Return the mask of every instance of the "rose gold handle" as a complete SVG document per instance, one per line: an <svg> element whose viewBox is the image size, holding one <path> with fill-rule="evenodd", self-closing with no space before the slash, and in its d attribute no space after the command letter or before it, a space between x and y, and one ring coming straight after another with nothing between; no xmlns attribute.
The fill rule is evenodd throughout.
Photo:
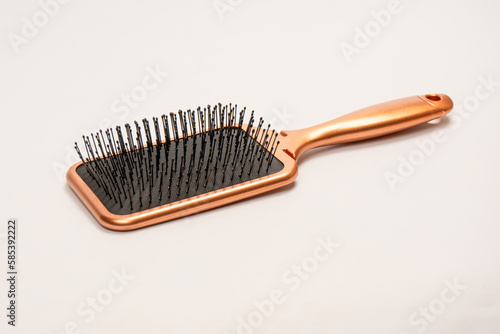
<svg viewBox="0 0 500 334"><path fill-rule="evenodd" d="M301 154L310 149L321 146L353 142L385 135L406 129L441 117L450 112L453 106L453 101L445 94L428 94L426 95L408 97L379 104L359 110L322 124L300 130L286 131L281 132L285 151L297 160Z"/></svg>

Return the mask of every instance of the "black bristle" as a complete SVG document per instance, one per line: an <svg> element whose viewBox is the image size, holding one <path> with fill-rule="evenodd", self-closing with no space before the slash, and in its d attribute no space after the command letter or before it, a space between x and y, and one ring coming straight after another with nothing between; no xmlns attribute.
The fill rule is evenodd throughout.
<svg viewBox="0 0 500 334"><path fill-rule="evenodd" d="M244 127L246 108L239 110L237 105L219 105L200 107L152 118L154 130L146 118L140 123L136 121L134 129L128 122L123 129L119 126L82 137L87 157L85 158L76 142L74 147L83 164L76 171L110 212L117 214L129 214L171 203L273 174L281 170L284 166L275 156L279 144L277 131L271 130L270 125L264 127L264 120L260 117L257 125L253 110L248 121L248 126Z"/></svg>

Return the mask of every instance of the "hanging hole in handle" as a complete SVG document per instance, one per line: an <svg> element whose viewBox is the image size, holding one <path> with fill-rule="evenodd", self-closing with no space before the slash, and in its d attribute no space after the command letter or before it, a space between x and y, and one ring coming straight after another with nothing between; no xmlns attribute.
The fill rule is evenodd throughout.
<svg viewBox="0 0 500 334"><path fill-rule="evenodd" d="M424 96L426 97L426 98L433 101L440 101L441 99L441 97L439 95L435 94L428 94Z"/></svg>

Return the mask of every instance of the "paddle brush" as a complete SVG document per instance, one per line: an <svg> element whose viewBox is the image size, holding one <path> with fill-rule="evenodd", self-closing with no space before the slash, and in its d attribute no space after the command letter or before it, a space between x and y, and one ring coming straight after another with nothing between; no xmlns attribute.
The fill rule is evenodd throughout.
<svg viewBox="0 0 500 334"><path fill-rule="evenodd" d="M319 125L300 130L275 132L269 125L265 126L262 117L257 120L253 111L247 114L246 107L239 111L236 105L217 105L174 113L132 124L105 130L83 137L83 146L75 144L75 148L82 161L69 168L67 182L99 222L106 228L123 231L136 229L204 211L266 192L286 185L294 181L298 172L297 161L304 152L315 147L353 142L389 134L415 126L446 115L454 107L451 99L443 94L429 94L424 96L415 96L387 102L363 109Z"/></svg>

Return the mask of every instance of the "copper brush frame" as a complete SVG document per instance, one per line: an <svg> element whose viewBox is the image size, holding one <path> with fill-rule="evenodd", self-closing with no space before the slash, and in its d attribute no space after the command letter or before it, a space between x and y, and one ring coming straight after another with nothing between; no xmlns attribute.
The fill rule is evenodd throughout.
<svg viewBox="0 0 500 334"><path fill-rule="evenodd" d="M451 111L454 102L445 94L428 94L426 95L408 97L379 104L359 110L325 123L304 129L291 131L281 131L278 137L279 146L274 155L285 167L279 172L256 179L178 201L131 214L123 215L114 214L110 212L77 173L76 169L84 163L80 162L72 166L67 173L67 180L70 186L102 226L112 230L123 231L136 229L164 222L211 209L267 192L292 183L298 175L297 161L303 153L310 149L322 146L354 142L393 133L442 117Z"/></svg>

